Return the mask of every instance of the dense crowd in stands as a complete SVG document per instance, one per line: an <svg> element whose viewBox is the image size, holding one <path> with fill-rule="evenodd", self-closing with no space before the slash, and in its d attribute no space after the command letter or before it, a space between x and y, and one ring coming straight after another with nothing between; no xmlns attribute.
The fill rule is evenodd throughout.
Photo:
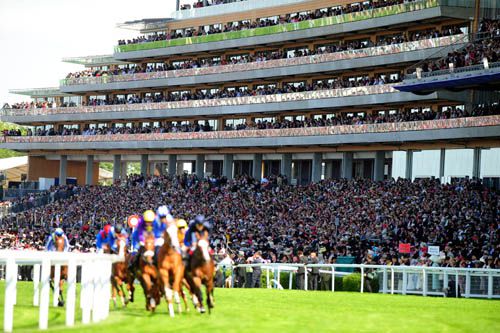
<svg viewBox="0 0 500 333"><path fill-rule="evenodd" d="M483 105L477 106L471 110L467 110L457 107L451 107L438 111L413 112L409 111L394 113L354 115L350 116L344 113L340 113L330 117L298 119L289 120L285 119L281 121L263 121L259 120L251 123L244 123L235 125L231 124L226 124L223 129L225 131L240 130L257 130L314 127L348 125L376 124L381 123L395 123L413 121L448 119L494 115L500 114L500 104L493 104L491 105ZM28 136L87 135L135 134L160 133L199 132L207 132L216 130L206 121L200 121L188 123L161 123L157 126L150 126L134 127L126 126L109 128L109 127L92 128L88 127L82 129L74 128L65 128L58 130L53 128L43 129L39 128L34 131L28 129L24 135ZM23 136L20 130L4 130L3 136Z"/></svg>
<svg viewBox="0 0 500 333"><path fill-rule="evenodd" d="M500 20L493 20L483 19L480 25L479 32L476 40L461 49L448 53L448 55L438 60L434 61L425 62L420 66L423 72L428 72L452 69L476 65L483 64L484 59L487 59L490 64L500 61ZM452 63L452 68L450 66Z"/></svg>
<svg viewBox="0 0 500 333"><path fill-rule="evenodd" d="M209 35L227 32L274 26L279 24L294 23L322 18L342 15L352 13L356 13L378 8L416 1L419 0L389 0L375 1L370 0L356 3L336 6L332 7L299 13L289 14L276 18L262 18L255 21L248 20L239 22L234 22L230 24L218 25L211 25L207 31L204 27L186 29L183 31L174 31L166 33L157 33L146 36L141 36L128 40L119 40L117 45L135 44L197 36Z"/></svg>
<svg viewBox="0 0 500 333"><path fill-rule="evenodd" d="M323 54L340 52L364 49L372 47L392 45L421 40L461 34L462 32L458 26L445 27L441 30L433 29L422 31L416 31L405 34L400 34L380 37L375 43L370 39L351 41L341 41L336 45L329 45L310 49L306 47L286 52L281 50L273 51L262 51L258 52L254 55L230 56L224 58L192 60L181 61L172 63L145 64L122 66L124 68L119 68L107 70L97 70L87 69L83 71L68 74L66 79L89 77L99 77L113 75L127 75L139 73L164 72L165 71L209 67L249 63L280 59L293 58Z"/></svg>
<svg viewBox="0 0 500 333"><path fill-rule="evenodd" d="M231 1L225 0L208 0L202 1L204 0L200 0L193 3L192 6L188 4L184 4L180 6L180 10L184 10L194 8L198 8L207 7L211 6L224 4L233 2L248 1L246 0L229 0Z"/></svg>
<svg viewBox="0 0 500 333"><path fill-rule="evenodd" d="M233 253L261 251L263 258L275 262L299 262L299 251L318 253L322 262L333 262L337 256L354 256L357 262L369 262L391 265L437 265L459 267L500 267L500 240L499 195L475 180L463 180L450 184L440 184L438 180L425 179L412 182L406 180L375 182L368 180L327 180L304 186L289 186L285 176L272 176L259 181L247 176L238 177L233 180L212 177L200 181L193 174L171 178L163 176L145 177L136 175L110 187L90 186L78 188L78 195L2 219L0 226L0 247L40 248L52 228L59 225L65 229L74 250L93 251L95 244L95 236L102 224L123 222L130 215L165 204L170 205L175 216L189 220L202 213L212 222L211 243L216 252L224 249ZM427 253L428 245L439 245L442 252L440 257L432 257ZM397 252L399 243L411 243L411 255L404 255Z"/></svg>
<svg viewBox="0 0 500 333"><path fill-rule="evenodd" d="M238 87L221 89L203 90L199 90L195 92L188 91L150 94L150 96L141 97L137 95L128 95L128 97L120 97L116 96L112 99L90 99L88 103L82 102L83 106L121 105L126 104L158 103L166 102L230 98L241 97L284 94L289 93L309 91L316 91L330 89L338 89L389 84L400 82L402 75L399 73L392 73L395 75L377 75L373 77L366 76L362 77L348 79L344 78L333 79L328 81L319 81L312 84L305 84L302 82L296 84L290 83L283 83L281 88L274 85L261 86L255 89L247 89L247 87ZM37 108L51 108L56 107L54 103L50 102L40 103L27 102L25 103L18 103L11 106L5 103L4 108L24 109ZM63 105L59 107L70 107L70 105Z"/></svg>

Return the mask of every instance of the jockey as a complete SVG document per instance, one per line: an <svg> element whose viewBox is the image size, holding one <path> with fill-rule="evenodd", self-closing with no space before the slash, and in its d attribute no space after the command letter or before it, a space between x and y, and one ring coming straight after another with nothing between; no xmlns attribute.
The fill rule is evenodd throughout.
<svg viewBox="0 0 500 333"><path fill-rule="evenodd" d="M163 244L164 240L163 239L163 231L166 230L171 240L171 244L174 249L180 253L180 246L177 233L178 232L176 222L172 215L171 215L169 210L167 206L160 206L157 211L157 215L154 223L157 228L162 231L161 240L158 240L158 243L155 243L156 247L156 252L157 254L159 249Z"/></svg>
<svg viewBox="0 0 500 333"><path fill-rule="evenodd" d="M189 258L188 254L188 250L193 251L196 249L198 239L200 239L204 234L208 234L210 229L210 225L203 215L198 215L195 219L190 222L188 229L185 234L184 243L182 249L182 254L185 261Z"/></svg>
<svg viewBox="0 0 500 333"><path fill-rule="evenodd" d="M137 267L138 261L143 249L144 243L144 236L146 232L151 232L155 237L155 245L161 242L157 240L162 237L163 230L161 230L161 225L155 224L156 214L151 210L146 210L143 215L134 231L132 235L132 250L134 254L137 253L134 258L130 266L133 268ZM155 257L156 260L156 254Z"/></svg>
<svg viewBox="0 0 500 333"><path fill-rule="evenodd" d="M177 233L180 244L183 244L184 242L185 235L187 230L187 222L183 219L177 219L177 227L178 231Z"/></svg>
<svg viewBox="0 0 500 333"><path fill-rule="evenodd" d="M46 245L46 250L49 251L56 251L56 245L55 240L56 242L56 237L63 237L64 239L64 250L62 251L66 252L69 251L69 242L67 237L64 233L63 229L61 228L56 228L54 232L50 235L49 236Z"/></svg>
<svg viewBox="0 0 500 333"><path fill-rule="evenodd" d="M97 234L96 239L96 249L98 253L103 253L104 249L103 250L103 246L107 244L110 248L109 238L109 235L111 231L111 225L108 224L104 226L103 230L102 230Z"/></svg>
<svg viewBox="0 0 500 333"><path fill-rule="evenodd" d="M128 233L126 232L121 224L117 224L115 227L111 228L111 229L108 235L108 244L110 244L110 247L111 251L116 253L118 251L118 247L117 240L121 239L125 240L127 245L128 245Z"/></svg>

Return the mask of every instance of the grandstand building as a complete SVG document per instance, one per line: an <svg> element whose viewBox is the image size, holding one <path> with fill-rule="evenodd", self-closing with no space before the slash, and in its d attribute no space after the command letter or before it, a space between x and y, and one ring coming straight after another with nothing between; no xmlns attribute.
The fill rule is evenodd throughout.
<svg viewBox="0 0 500 333"><path fill-rule="evenodd" d="M56 88L15 91L33 98L32 104L3 107L0 120L33 127L28 136L5 136L0 143L0 147L29 153L28 180L37 181L40 177L59 178L59 184L71 177L81 184L96 184L98 177L98 163L114 162L113 179L121 179L128 162L140 162L142 174L169 174L194 173L201 177L213 175L231 178L245 173L260 178L278 174L286 175L292 184L304 184L327 178L410 178L436 177L448 181L454 178L478 177L498 186L500 175L500 112L460 116L499 102L498 85L500 63L481 63L468 70L450 68L432 75L422 72L422 64L433 59L439 59L474 42L483 17L494 17L498 9L495 1L410 0L267 0L227 1L223 4L211 6L205 0L193 8L177 1L177 9L170 18L142 20L120 24L124 28L138 30L138 39L119 41L112 55L64 59L84 66L82 72L69 74Z"/></svg>

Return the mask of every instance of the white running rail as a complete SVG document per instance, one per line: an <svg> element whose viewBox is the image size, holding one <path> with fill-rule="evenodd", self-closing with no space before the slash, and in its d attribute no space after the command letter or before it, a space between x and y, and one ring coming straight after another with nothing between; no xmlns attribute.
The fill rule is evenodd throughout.
<svg viewBox="0 0 500 333"><path fill-rule="evenodd" d="M33 305L39 307L39 329L44 330L48 328L50 290L51 266L54 266L54 280L59 281L61 266L68 266L66 306L66 326L73 326L75 322L76 286L77 266L81 266L82 274L80 298L80 304L82 311L82 323L98 322L107 318L109 313L109 304L111 293L110 277L113 263L123 261L123 258L116 255L61 252L44 252L1 250L0 255L0 265L5 265L5 277L4 328L4 332L13 332L14 311L17 295L16 287L18 275L18 265L33 265L33 285L34 289L33 300ZM53 306L57 306L59 288L55 282Z"/></svg>
<svg viewBox="0 0 500 333"><path fill-rule="evenodd" d="M500 269L465 268L414 266L395 266L352 264L307 264L264 263L260 264L220 265L217 267L231 270L233 277L231 281L234 281L234 270L238 267L242 268L259 267L266 276L267 287L270 288L272 283L280 282L280 274L289 274L289 284L288 289L292 289L293 275L297 274L299 267L306 267L303 274L304 290L308 290L308 279L314 267L319 268L319 275L331 274L331 292L335 291L334 277L342 277L353 273L344 271L350 269L364 276L369 272L375 273L379 284L379 292L394 294L410 294L426 296L445 296L447 290L453 283L456 296L460 295L466 298L477 298L500 299ZM360 292L366 291L365 284L365 279L361 279ZM270 279L270 272L274 274L274 279Z"/></svg>

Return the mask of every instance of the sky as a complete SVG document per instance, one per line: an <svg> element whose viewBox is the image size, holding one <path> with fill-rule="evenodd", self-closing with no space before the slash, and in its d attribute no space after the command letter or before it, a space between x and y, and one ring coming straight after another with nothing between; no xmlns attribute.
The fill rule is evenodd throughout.
<svg viewBox="0 0 500 333"><path fill-rule="evenodd" d="M64 78L69 72L81 70L84 66L63 63L61 59L65 57L112 54L118 39L130 38L139 35L139 32L116 28L116 24L137 19L170 17L175 8L175 0L6 0L0 0L0 63L2 67L0 77L0 105L29 100L27 96L9 94L8 89L55 87L59 85L59 80Z"/></svg>

